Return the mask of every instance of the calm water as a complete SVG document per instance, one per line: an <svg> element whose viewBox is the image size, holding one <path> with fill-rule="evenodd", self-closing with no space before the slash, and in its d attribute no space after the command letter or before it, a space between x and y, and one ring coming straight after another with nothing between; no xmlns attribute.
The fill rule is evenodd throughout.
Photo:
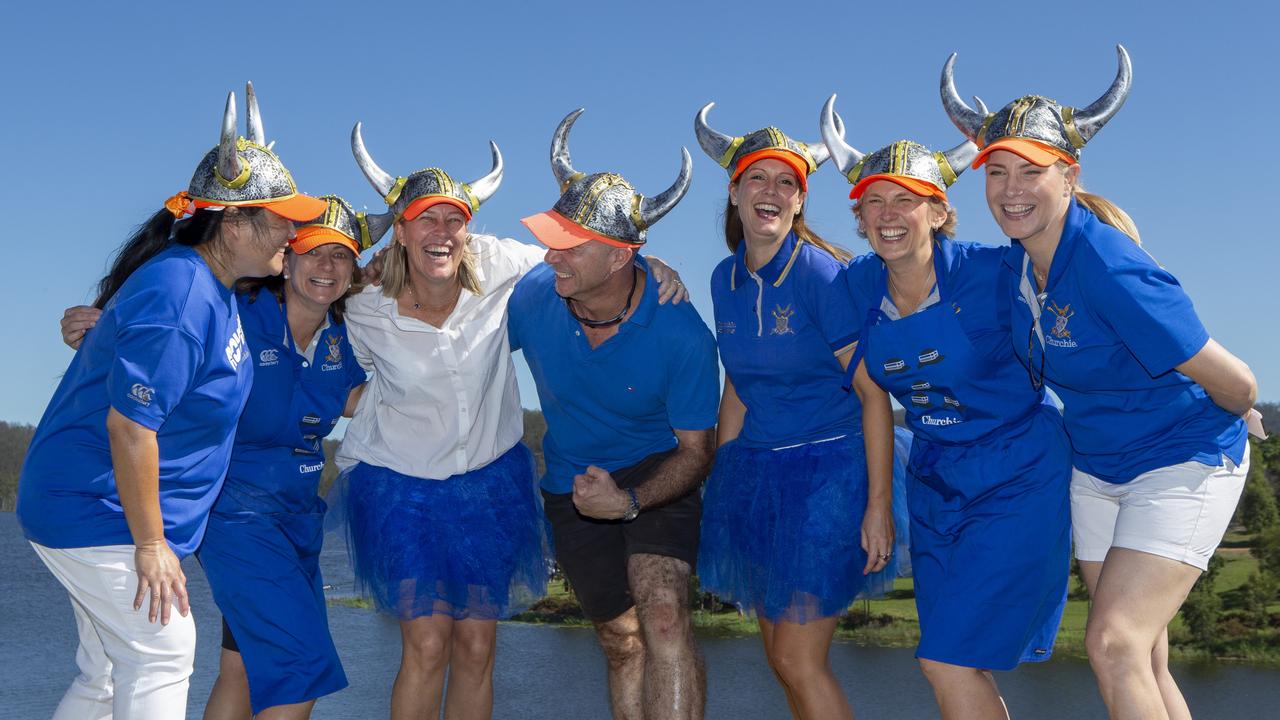
<svg viewBox="0 0 1280 720"><path fill-rule="evenodd" d="M75 628L68 598L23 539L13 513L0 513L0 654L9 670L0 675L0 719L47 719L74 674ZM503 623L498 632L495 717L529 720L608 717L602 656L590 630ZM390 688L400 655L397 625L371 611L332 606L329 620L351 684L347 690L320 700L312 717L319 719L386 717ZM930 691L917 670L910 650L867 648L841 642L832 649L832 662L862 720L937 718ZM768 671L755 638L701 640L708 667L708 718L787 718L785 702ZM999 681L1014 717L1056 720L1105 717L1087 663L1058 660L999 675ZM1280 718L1280 672L1231 666L1183 666L1174 670L1198 718ZM190 559L185 566L200 639L189 704L189 718L199 718L217 669L220 618L199 565ZM326 577L336 585L335 595L351 592L341 544L336 542L325 553Z"/></svg>

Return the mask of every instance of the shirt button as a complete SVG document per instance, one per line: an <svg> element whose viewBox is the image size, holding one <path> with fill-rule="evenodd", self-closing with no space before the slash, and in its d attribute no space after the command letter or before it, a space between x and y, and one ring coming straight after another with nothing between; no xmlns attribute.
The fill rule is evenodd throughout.
<svg viewBox="0 0 1280 720"><path fill-rule="evenodd" d="M581 334L579 330L575 330L574 333L575 336L580 336L580 334Z"/></svg>
<svg viewBox="0 0 1280 720"><path fill-rule="evenodd" d="M309 362L304 360L302 363L302 367L305 367L303 368L309 367Z"/></svg>

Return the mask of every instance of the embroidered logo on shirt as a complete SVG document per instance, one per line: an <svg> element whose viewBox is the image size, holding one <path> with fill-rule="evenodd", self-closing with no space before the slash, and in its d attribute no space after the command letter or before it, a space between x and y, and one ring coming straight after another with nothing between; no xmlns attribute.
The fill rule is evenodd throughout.
<svg viewBox="0 0 1280 720"><path fill-rule="evenodd" d="M940 362L944 359L937 349L926 349L921 351L917 358L921 366L933 364Z"/></svg>
<svg viewBox="0 0 1280 720"><path fill-rule="evenodd" d="M911 385L911 389L914 391L923 391L931 389L931 383L927 381L919 381Z"/></svg>
<svg viewBox="0 0 1280 720"><path fill-rule="evenodd" d="M923 394L913 394L910 398L913 405L924 407L931 407L931 402L928 396Z"/></svg>
<svg viewBox="0 0 1280 720"><path fill-rule="evenodd" d="M962 404L954 398L944 395L943 399L944 405L949 406L960 412L963 412L964 408Z"/></svg>
<svg viewBox="0 0 1280 720"><path fill-rule="evenodd" d="M238 365L243 361L246 356L246 342L238 314L237 317L237 324L234 332L229 339L225 351L226 358L233 370L238 368Z"/></svg>
<svg viewBox="0 0 1280 720"><path fill-rule="evenodd" d="M259 357L259 366L264 367L273 366L278 364L278 349L267 349L260 352Z"/></svg>
<svg viewBox="0 0 1280 720"><path fill-rule="evenodd" d="M313 414L308 414L301 419L301 423L305 425L319 425L322 419L318 416Z"/></svg>
<svg viewBox="0 0 1280 720"><path fill-rule="evenodd" d="M780 335L795 334L795 331L789 327L789 322L794 313L794 311L790 305L785 306L777 305L772 312L773 317L775 321L775 327L771 329L771 334L776 335Z"/></svg>
<svg viewBox="0 0 1280 720"><path fill-rule="evenodd" d="M1045 339L1046 344L1053 345L1059 347L1073 348L1079 346L1071 337L1071 333L1067 326L1069 320L1075 314L1070 305L1060 306L1054 301L1050 301L1047 308L1055 314L1054 325L1050 332L1050 336Z"/></svg>
<svg viewBox="0 0 1280 720"><path fill-rule="evenodd" d="M921 422L927 426L948 426L963 423L964 419L954 418L936 418L926 415L921 417Z"/></svg>
<svg viewBox="0 0 1280 720"><path fill-rule="evenodd" d="M905 361L897 358L892 358L883 362L883 368L886 374L894 374L904 372L907 368Z"/></svg>
<svg viewBox="0 0 1280 720"><path fill-rule="evenodd" d="M149 406L152 401L154 393L154 388L148 387L139 383L134 383L131 388L128 397L138 403L144 406Z"/></svg>
<svg viewBox="0 0 1280 720"><path fill-rule="evenodd" d="M321 371L329 371L341 369L343 366L342 362L343 358L340 344L343 337L342 335L334 335L326 338L327 350L326 361L321 367Z"/></svg>
<svg viewBox="0 0 1280 720"><path fill-rule="evenodd" d="M718 321L716 324L716 328L717 334L734 334L736 330L736 323L729 321Z"/></svg>

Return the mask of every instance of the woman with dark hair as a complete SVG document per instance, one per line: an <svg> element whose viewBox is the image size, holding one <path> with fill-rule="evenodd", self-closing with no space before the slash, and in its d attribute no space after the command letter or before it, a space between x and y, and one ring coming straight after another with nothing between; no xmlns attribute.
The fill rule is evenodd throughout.
<svg viewBox="0 0 1280 720"><path fill-rule="evenodd" d="M842 273L849 254L825 242L803 223L808 176L828 157L826 147L795 142L773 127L735 138L713 131L705 122L710 103L696 116L695 127L701 147L729 172L729 198L725 213L726 244L733 254L718 265L711 279L717 337L726 379L719 414L717 459L704 496L699 575L703 588L755 611L767 656L796 718L850 718L853 712L829 666L828 651L839 618L859 592L884 592L894 580L894 524L891 511L893 431L889 398L862 372L854 379L859 403L840 387L844 371L854 350L858 324L847 302Z"/></svg>
<svg viewBox="0 0 1280 720"><path fill-rule="evenodd" d="M309 219L324 211L325 202L298 193L288 172L265 144L257 105L249 88L248 138L237 137L234 95L228 98L220 142L197 167L188 191L176 194L125 244L100 288L101 321L77 352L42 419L26 455L18 490L18 518L35 551L69 592L79 631L78 676L60 703L54 718L116 717L183 718L196 638L179 560L197 549L227 468L235 425L248 394L252 371L233 288L238 279L279 273L294 221Z"/></svg>
<svg viewBox="0 0 1280 720"><path fill-rule="evenodd" d="M1046 400L1044 391L1030 388L1009 344L1009 293L991 292L1001 279L1005 248L953 241L957 217L945 192L977 152L969 142L942 153L905 140L864 155L844 142L831 96L822 112L822 134L836 166L851 183L858 233L869 241L874 253L853 260L845 276L855 313L864 320L853 363L898 399L914 437L907 468L912 568L921 635L916 655L946 720L988 720L1008 715L991 672L1050 658L1066 597L1070 541L1067 487L1070 475L1070 452L1059 411Z"/></svg>
<svg viewBox="0 0 1280 720"><path fill-rule="evenodd" d="M229 720L249 717L306 718L316 698L343 689L347 683L329 632L319 564L325 504L316 494L325 459L322 443L342 415L351 414L366 376L354 359L343 324L344 301L358 274L358 251L372 246L390 225L390 216L358 213L337 196L324 196L328 210L310 222L300 224L287 252L282 275L240 281L237 291L249 354L256 367L254 381L235 435L229 470L197 554L224 619L220 671L205 710L205 720ZM73 347L96 320L98 310L72 307L63 318L64 339Z"/></svg>
<svg viewBox="0 0 1280 720"><path fill-rule="evenodd" d="M1047 384L1064 403L1064 422L1074 453L1070 492L1075 553L1092 600L1084 643L1111 718L1190 718L1189 709L1167 667L1167 627L1215 551L1234 512L1249 467L1245 416L1256 398L1257 384L1248 367L1209 336L1181 285L1138 244L1136 229L1123 211L1101 197L1081 191L1080 149L1117 113L1129 93L1132 75L1128 53L1118 45L1119 70L1108 92L1085 109L1067 108L1038 95L1019 98L995 113L970 109L957 95L953 80L954 54L943 69L942 102L957 127L981 149L972 167L986 166L986 198L993 217L1013 243L1004 263L1011 308L1013 346L1035 389Z"/></svg>

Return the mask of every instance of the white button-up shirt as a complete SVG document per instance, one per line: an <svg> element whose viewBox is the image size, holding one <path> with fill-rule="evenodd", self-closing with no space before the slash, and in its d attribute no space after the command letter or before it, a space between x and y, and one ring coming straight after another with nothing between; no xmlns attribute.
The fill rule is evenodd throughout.
<svg viewBox="0 0 1280 720"><path fill-rule="evenodd" d="M335 459L343 470L359 461L388 468L406 475L440 480L485 466L515 445L523 435L522 412L507 331L507 303L516 282L544 259L545 248L485 235L470 235L469 245L483 294L477 296L463 289L456 306L440 329L399 313L396 299L384 296L381 287L369 287L347 301L345 317L350 342L359 363L369 372L369 380Z"/></svg>

